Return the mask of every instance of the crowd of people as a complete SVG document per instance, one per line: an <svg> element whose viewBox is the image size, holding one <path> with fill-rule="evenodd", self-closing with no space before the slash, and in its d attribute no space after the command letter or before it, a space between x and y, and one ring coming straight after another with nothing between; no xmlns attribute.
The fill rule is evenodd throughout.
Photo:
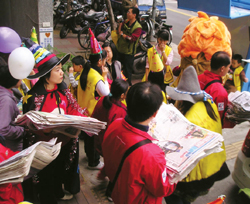
<svg viewBox="0 0 250 204"><path fill-rule="evenodd" d="M107 197L115 203L162 203L163 197L168 204L187 204L192 202L199 196L208 192L215 182L227 177L230 173L226 163L226 156L224 142L222 145L223 151L211 154L200 160L186 178L176 184L169 184L164 152L153 142L153 138L147 133L149 123L156 115L162 103L171 101L189 121L203 128L222 134L222 128L235 126L225 117L228 101L228 93L223 86L223 78L229 71L232 61L233 78L230 82L240 91L241 81L247 82L248 80L241 65L241 56L236 54L231 58L229 54L223 51L215 52L211 59L211 69L198 76L194 66L187 66L183 72L176 88L170 86L174 79L173 73L170 66L173 59L173 49L167 45L169 38L168 33L161 29L157 34L157 44L148 50L144 77L141 82L132 85L132 70L136 49L142 30L141 25L137 20L140 10L136 7L129 7L126 14L126 20L118 26L118 40L116 45L111 41L105 42L101 48L90 28L91 48L91 53L88 59L76 55L72 60L72 66L69 70L69 87L64 81L63 64L69 60L69 53L60 59L28 38L22 38L23 44L33 53L36 63L35 69L26 79L27 86L23 80L15 79L10 73L6 59L0 57L0 115L2 119L0 124L1 160L4 160L38 141L48 141L54 137L58 138L57 142L62 142L61 152L57 158L34 177L26 180L21 184L0 185L0 203L18 203L24 200L32 202L38 201L42 204L57 204L59 199L69 200L80 191L79 168L79 143L78 138L73 139L61 134L56 134L50 129L33 132L26 128L14 125L14 121L19 113L12 90L24 83L23 95L23 113L33 110L55 113L75 115L85 117L89 116L107 122L106 128L97 135L91 136L84 132L80 133L79 138L84 139L84 147L88 161L88 168L92 170L100 170L97 179L101 181L108 177L109 181L106 193ZM104 162L99 160L102 155Z"/></svg>

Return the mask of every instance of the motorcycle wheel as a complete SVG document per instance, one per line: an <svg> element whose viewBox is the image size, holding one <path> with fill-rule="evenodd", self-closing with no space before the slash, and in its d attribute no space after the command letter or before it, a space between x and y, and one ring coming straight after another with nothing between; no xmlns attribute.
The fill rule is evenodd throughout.
<svg viewBox="0 0 250 204"><path fill-rule="evenodd" d="M81 47L85 49L89 49L90 47L90 37L88 31L89 27L84 27L80 32L79 30L78 37L78 41Z"/></svg>
<svg viewBox="0 0 250 204"><path fill-rule="evenodd" d="M141 36L142 39L146 39L147 38L150 31L149 24L145 21L141 21L141 23L143 34Z"/></svg>
<svg viewBox="0 0 250 204"><path fill-rule="evenodd" d="M61 39L66 37L69 32L70 29L68 27L64 26L63 26L60 31L60 37Z"/></svg>
<svg viewBox="0 0 250 204"><path fill-rule="evenodd" d="M169 46L171 44L172 40L172 33L168 30L165 31L168 32L169 36L169 40L167 44Z"/></svg>

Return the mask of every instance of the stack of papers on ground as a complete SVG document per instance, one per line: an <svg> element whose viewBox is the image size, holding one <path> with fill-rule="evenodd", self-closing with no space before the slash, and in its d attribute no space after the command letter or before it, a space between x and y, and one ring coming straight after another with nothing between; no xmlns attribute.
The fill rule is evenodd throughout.
<svg viewBox="0 0 250 204"><path fill-rule="evenodd" d="M212 153L218 152L222 151L221 146L223 141L223 137L219 134L200 127L190 122L172 105L168 105L163 103L158 112L155 118L150 122L149 129L149 134L159 141L153 141L164 151L167 164L166 162L168 173L170 183L176 183L186 177L193 168L195 167L199 160L203 158Z"/></svg>
<svg viewBox="0 0 250 204"><path fill-rule="evenodd" d="M36 143L28 148L24 150L4 161L0 163L0 184L9 183L17 183L21 182L26 179L31 177L37 173L45 167L55 159L58 155L60 151L61 147L61 143L55 144L57 139L53 138L48 142L41 141Z"/></svg>
<svg viewBox="0 0 250 204"><path fill-rule="evenodd" d="M231 92L228 97L229 102L228 107L227 113L226 117L232 121L239 123L246 121L250 121L250 94L248 91L244 91L242 92L236 91L235 93Z"/></svg>
<svg viewBox="0 0 250 204"><path fill-rule="evenodd" d="M87 132L90 136L94 134L98 134L99 133L101 129L105 129L106 122L103 122L93 118L89 117L85 117L69 115L56 114L38 111L30 111L23 115L19 115L16 119L15 123L20 126L24 126L28 127L31 131L35 131L43 129L53 129L53 132L58 133L56 132L61 133L67 136L74 138L78 137L79 134L81 130Z"/></svg>

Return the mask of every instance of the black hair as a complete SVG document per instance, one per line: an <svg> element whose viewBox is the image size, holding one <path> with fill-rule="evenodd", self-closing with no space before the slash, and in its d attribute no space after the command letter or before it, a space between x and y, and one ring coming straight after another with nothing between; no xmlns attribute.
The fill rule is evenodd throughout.
<svg viewBox="0 0 250 204"><path fill-rule="evenodd" d="M104 97L103 104L103 105L106 109L110 109L112 106L111 98L112 99L119 100L122 94L125 94L128 89L129 85L128 82L121 79L115 79L111 85L110 95Z"/></svg>
<svg viewBox="0 0 250 204"><path fill-rule="evenodd" d="M49 80L49 79L51 75L51 71L53 70L50 71L46 74L44 76L40 77L38 82L36 82L44 86L45 85L49 84L47 80Z"/></svg>
<svg viewBox="0 0 250 204"><path fill-rule="evenodd" d="M149 82L139 82L132 86L129 90L127 94L126 100L127 104L127 109L128 117L134 122L142 122L148 119L158 110L162 103L163 99L162 93L161 90L158 85L152 84Z"/></svg>
<svg viewBox="0 0 250 204"><path fill-rule="evenodd" d="M113 54L112 62L116 61L118 58L118 52L116 47L114 43L112 42L114 41L106 41L102 46L103 50L105 47L110 47Z"/></svg>
<svg viewBox="0 0 250 204"><path fill-rule="evenodd" d="M185 116L185 115L194 104L192 102L188 101L176 101L176 104L175 105L180 112ZM214 110L211 105L208 101L203 101L204 104L208 115L209 115L209 117L215 121L217 121L217 117L214 111Z"/></svg>
<svg viewBox="0 0 250 204"><path fill-rule="evenodd" d="M132 9L132 13L135 14L136 14L136 19L138 19L139 13L139 9L135 7L131 7L128 9Z"/></svg>
<svg viewBox="0 0 250 204"><path fill-rule="evenodd" d="M162 40L167 41L169 40L169 33L166 29L163 29L159 30L157 34L157 38L161 38Z"/></svg>
<svg viewBox="0 0 250 204"><path fill-rule="evenodd" d="M19 81L19 79L15 79L10 73L9 68L7 64L4 59L0 57L0 85L6 88L7 89L14 87Z"/></svg>
<svg viewBox="0 0 250 204"><path fill-rule="evenodd" d="M103 59L107 57L107 54L105 50L104 51L103 49L101 54L91 54L89 57L89 62L85 63L82 73L80 77L80 83L81 87L85 92L87 82L87 78L90 68L92 68L94 69L102 75L102 71L100 67L97 66L98 61L101 59Z"/></svg>
<svg viewBox="0 0 250 204"><path fill-rule="evenodd" d="M223 51L219 51L215 53L214 53L211 59L211 69L216 71L217 70L222 67L224 66L228 66L231 63L229 54Z"/></svg>
<svg viewBox="0 0 250 204"><path fill-rule="evenodd" d="M82 65L82 67L84 67L85 61L85 59L81 56L79 55L75 57L71 60L73 64L74 63L76 65Z"/></svg>
<svg viewBox="0 0 250 204"><path fill-rule="evenodd" d="M238 63L241 63L242 61L242 57L243 59L242 55L238 54L234 54L232 58L233 60L237 60Z"/></svg>

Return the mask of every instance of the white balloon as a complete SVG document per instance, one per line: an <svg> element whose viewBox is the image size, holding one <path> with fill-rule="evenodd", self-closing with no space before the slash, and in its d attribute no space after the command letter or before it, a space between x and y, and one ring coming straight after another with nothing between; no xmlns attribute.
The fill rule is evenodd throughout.
<svg viewBox="0 0 250 204"><path fill-rule="evenodd" d="M16 79L23 79L27 77L29 75L33 68L35 63L35 61L34 57L32 53L28 48L24 47L20 47L15 49L14 49L9 56L8 62L9 70L12 76Z"/></svg>

